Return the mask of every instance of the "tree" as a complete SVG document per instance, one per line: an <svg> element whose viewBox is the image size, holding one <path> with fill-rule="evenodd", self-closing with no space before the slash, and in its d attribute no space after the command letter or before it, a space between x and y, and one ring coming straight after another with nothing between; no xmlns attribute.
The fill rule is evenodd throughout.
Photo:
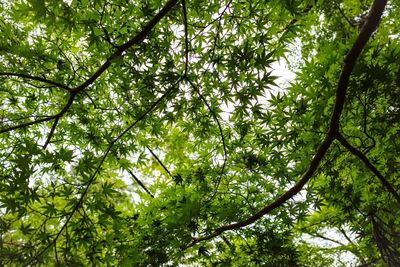
<svg viewBox="0 0 400 267"><path fill-rule="evenodd" d="M396 244L400 241L399 190L400 69L399 22L400 6L398 1L313 0L259 1L196 1L49 0L9 1L0 2L0 64L1 96L0 265L11 266L175 266L181 264L208 266L321 266L350 265L334 258L350 252L352 262L361 266L400 266L400 251ZM280 83L273 70L278 63L287 65L296 76L290 82ZM309 241L310 237L320 241L317 245Z"/></svg>

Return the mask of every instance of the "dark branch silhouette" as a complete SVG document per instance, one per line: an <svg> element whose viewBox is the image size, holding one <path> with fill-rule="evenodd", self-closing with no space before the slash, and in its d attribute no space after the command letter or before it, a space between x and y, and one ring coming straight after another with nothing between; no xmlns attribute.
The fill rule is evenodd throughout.
<svg viewBox="0 0 400 267"><path fill-rule="evenodd" d="M49 121L54 119L58 119L56 123L52 125L57 125L58 121L68 110L73 103L75 96L83 91L87 88L93 83L109 68L116 58L122 57L124 52L131 47L136 44L140 43L150 32L159 21L168 14L168 13L174 6L179 0L169 0L165 5L144 27L142 30L131 39L118 48L112 55L108 57L105 63L89 78L80 85L73 89L61 84L54 82L48 80L43 78L22 74L3 73L3 75L11 75L30 79L44 82L55 85L68 90L70 92L70 96L67 105L59 113L40 120L33 121L10 127L0 130L0 133L3 133L22 128L43 122ZM56 127L52 127L51 131L45 145L49 142L51 137L54 133Z"/></svg>
<svg viewBox="0 0 400 267"><path fill-rule="evenodd" d="M154 196L141 181L142 180L138 179L136 175L130 170L128 170L129 173L132 177L140 186L146 193L150 195L151 198L154 198Z"/></svg>
<svg viewBox="0 0 400 267"><path fill-rule="evenodd" d="M386 189L390 194L392 194L400 206L400 196L390 183L369 160L365 155L365 154L360 151L354 147L348 142L344 136L339 133L338 134L336 138L347 150L360 159L366 166L375 176L377 176L381 183Z"/></svg>
<svg viewBox="0 0 400 267"><path fill-rule="evenodd" d="M214 194L212 195L211 199L215 196L219 187L220 183L221 180L225 170L226 164L228 157L226 146L225 138L223 132L221 124L218 117L216 115L211 108L211 107L205 98L201 93L194 83L188 78L187 79L187 80L191 86L196 92L205 104L216 122L218 126L219 131L224 152L224 159L221 171L221 173L214 190Z"/></svg>
<svg viewBox="0 0 400 267"><path fill-rule="evenodd" d="M4 72L0 72L0 76L4 76L19 77L25 79L27 79L41 82L46 83L50 85L52 85L68 91L69 92L73 91L71 90L73 89L63 84L53 81L47 79L42 77L34 76L27 74L18 73Z"/></svg>
<svg viewBox="0 0 400 267"><path fill-rule="evenodd" d="M185 42L185 67L184 74L185 78L187 76L189 61L189 49L188 30L188 24L187 15L186 4L185 0L182 0L182 9L184 21Z"/></svg>
<svg viewBox="0 0 400 267"><path fill-rule="evenodd" d="M165 165L153 151L154 150L151 150L147 145L146 147L152 155L162 167L170 177L173 177L171 173Z"/></svg>
<svg viewBox="0 0 400 267"><path fill-rule="evenodd" d="M212 110L210 106L207 101L198 89L194 84L187 76L189 61L189 46L190 42L188 38L188 25L186 7L185 0L182 1L183 14L184 18L185 38L185 67L184 76L191 86L194 89L205 104L212 115L214 119L217 123L219 130L223 146L224 154L224 161L222 166L221 173L216 186L215 189L213 196L212 195L211 200L215 195L217 191L224 172L227 160L227 153L225 140L221 125L219 120L215 113ZM221 17L228 7L230 5L231 1L230 1L225 8L220 16Z"/></svg>
<svg viewBox="0 0 400 267"><path fill-rule="evenodd" d="M334 1L333 1L336 7L339 11L342 16L351 27L356 27L356 25L354 25L354 24L346 15L340 6L337 2L336 0Z"/></svg>
<svg viewBox="0 0 400 267"><path fill-rule="evenodd" d="M117 58L123 57L123 53L134 45L140 43L150 32L159 21L169 13L179 0L169 0L164 6L144 27L142 30L131 39L119 47L112 55L107 58L106 62L104 62L102 66L100 66L94 74L80 85L72 90L75 93L80 93L97 80L111 65Z"/></svg>
<svg viewBox="0 0 400 267"><path fill-rule="evenodd" d="M339 126L339 122L345 101L350 76L360 54L368 40L379 24L380 19L387 2L387 0L375 0L372 5L367 18L357 38L344 60L344 65L337 84L335 103L329 125L329 130L321 144L318 148L308 168L299 181L291 188L273 202L265 207L255 214L244 220L216 228L211 234L200 237L194 237L188 248L202 241L211 239L220 235L226 231L241 228L255 222L270 212L286 203L287 201L298 193L310 179L315 172L330 146L337 136Z"/></svg>
<svg viewBox="0 0 400 267"><path fill-rule="evenodd" d="M226 11L230 6L233 1L234 0L229 0L222 11L223 12L220 12L218 17L209 22L205 25L190 24L190 26L197 28L203 29L204 30L214 23L221 20L222 16L226 13Z"/></svg>
<svg viewBox="0 0 400 267"><path fill-rule="evenodd" d="M4 128L0 130L0 134L3 133L18 129L25 128L25 127L44 122L50 121L54 119L58 119L62 117L68 110L73 103L75 96L75 94L70 94L70 96L67 103L66 104L60 112L54 115L46 116L44 118L37 120L17 125Z"/></svg>
<svg viewBox="0 0 400 267"><path fill-rule="evenodd" d="M17 125L1 129L0 132L0 134L3 133L18 129L19 129L36 124L43 122L49 121L53 119L54 119L54 115L52 116L48 116L41 119L25 123L24 123Z"/></svg>
<svg viewBox="0 0 400 267"><path fill-rule="evenodd" d="M51 138L53 135L55 131L56 127L57 126L59 121L59 117L57 117L56 119L55 117L54 123L53 121L52 127L46 140L43 146L43 148L47 148L47 147L51 140Z"/></svg>
<svg viewBox="0 0 400 267"><path fill-rule="evenodd" d="M366 96L364 101L359 97L357 97L363 107L363 131L366 136L370 139L372 143L370 146L366 147L363 149L363 153L366 155L370 150L374 148L376 144L376 140L368 133L367 129L367 125L368 115L367 109Z"/></svg>

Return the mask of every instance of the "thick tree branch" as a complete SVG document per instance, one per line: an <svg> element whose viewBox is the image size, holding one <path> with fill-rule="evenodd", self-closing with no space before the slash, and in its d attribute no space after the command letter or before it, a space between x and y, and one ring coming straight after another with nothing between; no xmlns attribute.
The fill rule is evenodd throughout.
<svg viewBox="0 0 400 267"><path fill-rule="evenodd" d="M258 220L265 215L284 204L291 198L298 193L310 179L315 172L330 146L335 139L338 131L340 118L344 105L349 79L358 57L362 51L369 38L375 30L379 24L380 19L387 2L387 0L375 0L373 3L367 18L355 42L346 56L344 60L344 64L338 83L336 90L336 98L329 126L329 131L321 144L318 148L308 168L299 181L291 188L273 202L265 207L255 214L242 221L222 226L214 230L211 234L201 237L193 238L192 242L187 246L190 247L202 241L211 239L229 230L241 228L251 224Z"/></svg>
<svg viewBox="0 0 400 267"><path fill-rule="evenodd" d="M400 196L397 192L388 181L379 171L369 160L363 153L354 147L347 141L345 137L339 133L338 134L336 138L344 147L354 155L360 159L375 176L377 176L381 183L386 189L390 194L392 194L399 204L400 206Z"/></svg>
<svg viewBox="0 0 400 267"><path fill-rule="evenodd" d="M34 76L26 74L17 73L5 72L0 72L0 76L5 76L18 77L31 80L38 81L52 85L66 90L69 92L73 91L72 90L72 88L60 83L46 79L46 78Z"/></svg>

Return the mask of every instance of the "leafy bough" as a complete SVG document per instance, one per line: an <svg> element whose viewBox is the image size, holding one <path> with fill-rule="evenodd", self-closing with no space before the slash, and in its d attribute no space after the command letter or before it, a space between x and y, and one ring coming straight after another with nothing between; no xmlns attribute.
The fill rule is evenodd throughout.
<svg viewBox="0 0 400 267"><path fill-rule="evenodd" d="M218 236L227 231L241 228L250 225L277 208L281 207L287 201L300 192L305 185L311 178L333 142L337 140L347 149L353 154L362 160L367 167L377 176L386 190L392 194L400 206L400 196L396 191L384 177L361 152L357 150L352 146L347 141L339 132L340 126L340 119L346 99L346 95L350 77L358 58L370 37L378 26L387 2L386 0L375 0L371 7L367 18L356 40L347 54L344 60L344 65L341 72L336 89L335 103L330 120L329 129L324 139L318 148L308 168L297 183L274 201L253 215L246 219L238 222L221 226L217 228L208 235L198 237L194 237L192 241L187 248L191 247L203 241L211 239Z"/></svg>

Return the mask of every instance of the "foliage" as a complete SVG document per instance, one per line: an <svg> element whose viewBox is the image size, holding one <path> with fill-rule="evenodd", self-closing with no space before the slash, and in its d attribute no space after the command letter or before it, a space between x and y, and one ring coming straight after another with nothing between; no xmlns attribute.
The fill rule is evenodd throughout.
<svg viewBox="0 0 400 267"><path fill-rule="evenodd" d="M185 266L340 266L352 264L363 266L400 266L400 219L399 212L400 90L399 2L349 0L192 1L54 0L0 1L0 99L1 103L0 254L0 266ZM287 66L296 75L293 80L282 82L273 69L280 65ZM345 255L351 262L338 260Z"/></svg>

